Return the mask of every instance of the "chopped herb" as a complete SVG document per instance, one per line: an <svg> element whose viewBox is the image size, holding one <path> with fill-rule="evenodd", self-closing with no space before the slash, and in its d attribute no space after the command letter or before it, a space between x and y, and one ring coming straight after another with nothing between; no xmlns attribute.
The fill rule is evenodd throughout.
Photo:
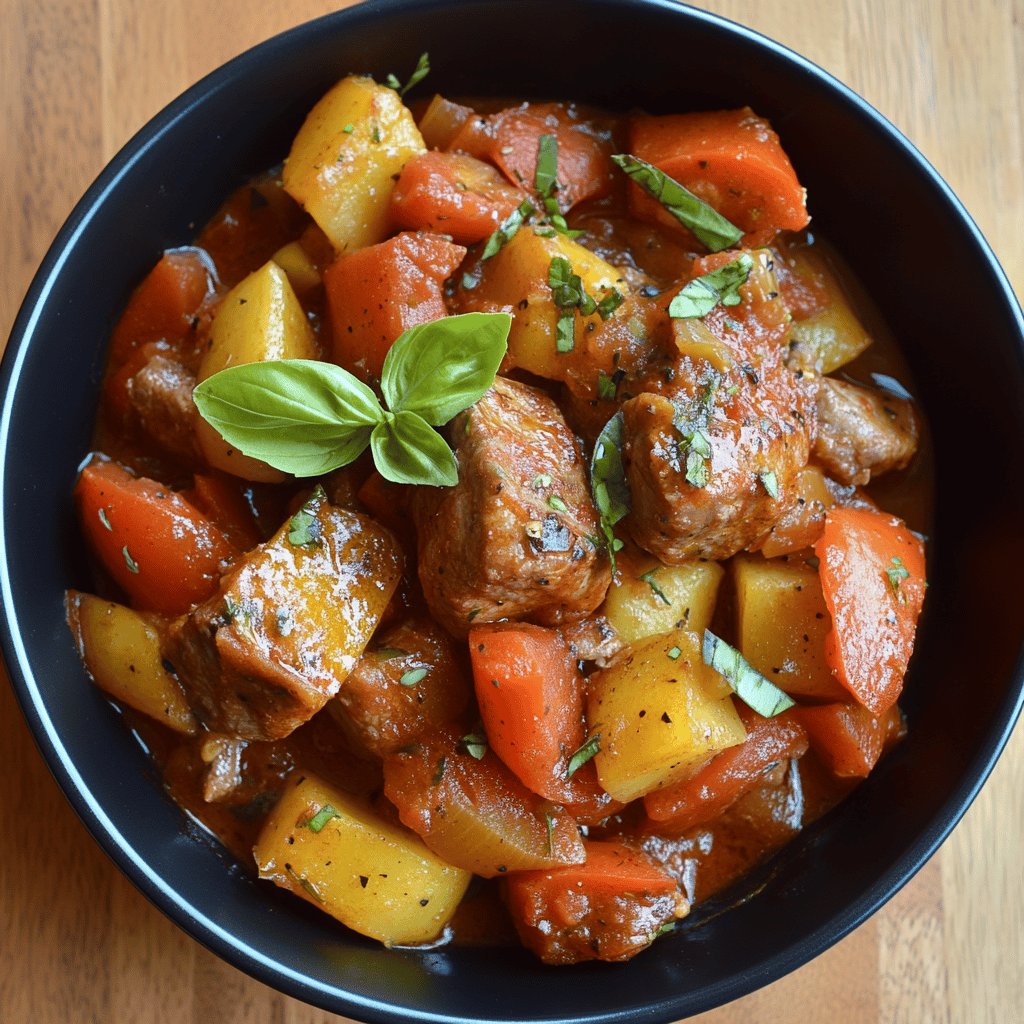
<svg viewBox="0 0 1024 1024"><path fill-rule="evenodd" d="M432 780L432 784L436 786L442 781L446 770L447 762L447 758L442 755L438 762L435 774Z"/></svg>
<svg viewBox="0 0 1024 1024"><path fill-rule="evenodd" d="M582 746L571 755L567 766L566 777L571 778L581 767L595 756L600 750L600 734L592 734Z"/></svg>
<svg viewBox="0 0 1024 1024"><path fill-rule="evenodd" d="M706 432L714 409L714 404L720 377L716 374L706 381L700 395L687 406L676 401L673 425L679 435L678 456L684 468L684 478L694 487L705 488L710 480L710 470L706 462L712 455L712 448Z"/></svg>
<svg viewBox="0 0 1024 1024"><path fill-rule="evenodd" d="M301 827L308 827L313 833L319 833L329 821L335 818L341 818L341 814L329 803L322 806L318 812Z"/></svg>
<svg viewBox="0 0 1024 1024"><path fill-rule="evenodd" d="M527 199L522 202L499 226L488 239L481 256L481 261L488 260L498 253L503 246L507 244L535 211L533 203Z"/></svg>
<svg viewBox="0 0 1024 1024"><path fill-rule="evenodd" d="M322 487L318 485L314 490L311 496L293 516L290 522L287 536L288 542L297 547L310 548L316 547L320 545L322 527L317 514L320 505L325 499L325 494Z"/></svg>
<svg viewBox="0 0 1024 1024"><path fill-rule="evenodd" d="M765 717L772 717L794 706L794 701L750 665L737 650L708 630L704 631L702 653L704 662L724 677L737 696L755 711Z"/></svg>
<svg viewBox="0 0 1024 1024"><path fill-rule="evenodd" d="M574 317L572 311L563 311L559 316L556 326L556 352L563 354L570 352L574 349Z"/></svg>
<svg viewBox="0 0 1024 1024"><path fill-rule="evenodd" d="M640 575L638 579L648 584L648 585L657 598L661 600L665 605L670 606L672 602L667 596L659 585L655 582L654 577L659 569L655 568Z"/></svg>
<svg viewBox="0 0 1024 1024"><path fill-rule="evenodd" d="M673 646L666 652L669 659L674 661L678 660L682 653L681 648L677 646Z"/></svg>
<svg viewBox="0 0 1024 1024"><path fill-rule="evenodd" d="M98 516L101 523L107 531L112 531L112 526L108 518L106 510L101 507L98 511Z"/></svg>
<svg viewBox="0 0 1024 1024"><path fill-rule="evenodd" d="M350 123L344 126L342 130L345 134L349 134L353 133L354 129L354 124Z"/></svg>
<svg viewBox="0 0 1024 1024"><path fill-rule="evenodd" d="M765 490L773 500L778 500L780 495L776 473L772 470L767 470L759 473L759 479Z"/></svg>
<svg viewBox="0 0 1024 1024"><path fill-rule="evenodd" d="M403 97L411 89L426 77L430 71L429 56L425 51L420 56L414 70L405 85L401 86L399 79L393 74L388 74L385 79L385 85L395 90Z"/></svg>
<svg viewBox="0 0 1024 1024"><path fill-rule="evenodd" d="M538 490L552 486L552 477L547 474L540 474L534 478L532 485L533 489Z"/></svg>
<svg viewBox="0 0 1024 1024"><path fill-rule="evenodd" d="M383 647L378 649L374 652L381 661L392 660L396 658L408 656L409 652L405 650L395 647Z"/></svg>
<svg viewBox="0 0 1024 1024"><path fill-rule="evenodd" d="M743 237L743 232L702 200L653 165L628 154L612 155L612 160L639 185L663 205L668 212L687 228L712 252L720 251L736 244Z"/></svg>
<svg viewBox="0 0 1024 1024"><path fill-rule="evenodd" d="M535 188L542 198L549 198L558 186L557 177L558 143L554 135L546 134L541 136L538 141L538 149L537 166L535 176Z"/></svg>
<svg viewBox="0 0 1024 1024"><path fill-rule="evenodd" d="M753 265L753 259L743 252L738 258L713 271L692 280L674 297L668 308L669 317L683 319L704 317L718 305L735 306L741 302L739 288L747 281Z"/></svg>
<svg viewBox="0 0 1024 1024"><path fill-rule="evenodd" d="M552 509L559 512L567 512L568 508L562 498L557 495L551 495L547 500L548 506Z"/></svg>
<svg viewBox="0 0 1024 1024"><path fill-rule="evenodd" d="M616 572L615 552L621 549L623 543L614 535L614 527L630 510L631 499L622 461L621 448L623 437L623 415L620 409L608 422L602 430L596 442L591 462L591 490L600 518L600 524L605 546L608 552L613 574Z"/></svg>
<svg viewBox="0 0 1024 1024"><path fill-rule="evenodd" d="M138 574L140 570L138 565L129 552L127 545L122 547L122 553L127 567L130 572L134 574Z"/></svg>
<svg viewBox="0 0 1024 1024"><path fill-rule="evenodd" d="M701 430L697 429L690 434L684 436L683 441L686 447L686 462L685 479L693 486L699 488L706 487L710 479L710 471L705 461L712 455L709 439Z"/></svg>
<svg viewBox="0 0 1024 1024"><path fill-rule="evenodd" d="M458 749L477 760L482 760L487 752L488 746L486 736L474 733L462 736L458 742Z"/></svg>
<svg viewBox="0 0 1024 1024"><path fill-rule="evenodd" d="M428 671L426 667L421 666L410 670L403 674L399 681L401 686L410 687L415 686L426 677Z"/></svg>
<svg viewBox="0 0 1024 1024"><path fill-rule="evenodd" d="M597 303L597 311L602 320L607 320L624 301L624 296L614 287Z"/></svg>
<svg viewBox="0 0 1024 1024"><path fill-rule="evenodd" d="M654 934L653 939L656 939L675 930L676 926L676 921L670 921L662 925Z"/></svg>
<svg viewBox="0 0 1024 1024"><path fill-rule="evenodd" d="M382 141L382 134L378 123L374 121L371 131L371 139L376 144L380 144Z"/></svg>
<svg viewBox="0 0 1024 1024"><path fill-rule="evenodd" d="M614 378L606 374L603 370L598 370L598 384L597 389L599 398L603 400L615 400L617 392L617 384Z"/></svg>
<svg viewBox="0 0 1024 1024"><path fill-rule="evenodd" d="M890 561L890 567L885 568L885 574L888 579L889 584L894 593L899 597L901 603L905 603L905 597L900 589L900 585L901 581L909 578L910 574L899 557L893 557Z"/></svg>

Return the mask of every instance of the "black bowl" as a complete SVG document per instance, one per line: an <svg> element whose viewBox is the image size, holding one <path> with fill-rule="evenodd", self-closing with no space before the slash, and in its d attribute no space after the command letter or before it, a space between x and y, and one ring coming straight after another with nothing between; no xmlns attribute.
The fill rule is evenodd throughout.
<svg viewBox="0 0 1024 1024"><path fill-rule="evenodd" d="M1024 577L1020 535L1024 514L1024 323L1005 277L973 223L941 179L889 123L820 69L754 33L699 11L656 0L464 0L446 5L425 0L374 1L295 29L252 50L208 77L152 120L109 165L64 225L31 287L3 361L2 445L4 654L21 704L51 769L88 828L135 884L194 937L248 973L303 1000L371 1021L667 1021L710 1008L778 978L835 943L896 892L937 848L975 796L1006 740L1022 701L1022 625L994 581ZM385 72L411 68L422 49L432 54L430 86L443 92L560 97L661 112L749 104L772 121L809 192L815 227L840 249L873 296L912 362L939 453L928 606L905 696L910 736L851 798L732 894L764 890L722 915L716 905L702 907L676 932L628 965L547 970L523 952L441 948L430 952L385 951L249 875L193 828L165 794L146 757L104 698L85 680L64 621L63 590L87 581L69 498L78 462L87 447L108 334L129 293L165 247L186 243L232 187L282 157L306 110L329 85L349 71ZM40 423L58 409L60 433Z"/></svg>

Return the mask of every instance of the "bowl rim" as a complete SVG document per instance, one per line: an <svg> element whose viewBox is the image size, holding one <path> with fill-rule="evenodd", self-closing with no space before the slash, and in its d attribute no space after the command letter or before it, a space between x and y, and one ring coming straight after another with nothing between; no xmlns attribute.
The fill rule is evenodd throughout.
<svg viewBox="0 0 1024 1024"><path fill-rule="evenodd" d="M258 950L203 913L182 894L164 882L130 844L87 787L48 713L25 646L7 555L9 536L5 517L0 517L0 646L19 705L46 765L87 830L128 879L159 909L198 942L249 975L285 993L334 1012L358 1014L358 1019L391 1024L398 1020L471 1024L495 1024L524 1018L467 1017L405 1008L359 995L301 973ZM102 169L61 226L33 278L12 327L0 369L0 453L8 448L15 395L23 365L51 290L97 210L141 156L186 117L194 107L276 51L298 48L327 23L346 25L387 15L437 7L435 0L368 0L295 26L258 43L206 74L146 122ZM711 999L705 1009L739 998L797 969L854 930L910 881L959 823L990 774L1024 708L1024 649L1020 651L1009 679L1011 683L982 746L961 783L947 797L930 826L860 898L810 932L761 961L705 990ZM898 128L849 87L806 57L763 34L719 15L672 0L590 0L590 6L655 8L736 36L765 50L812 80L813 86L832 93L891 142L942 197L951 217L958 220L1003 296L1009 317L1017 322L1019 363L1024 377L1024 314L1007 276L976 223L942 176ZM653 1022L675 1020L684 1004L685 993L673 999L638 1007L629 1015L632 1020ZM571 1017L574 1024L607 1024L624 1019L618 1012ZM0 471L0 507L6 508L6 475ZM549 1024L570 1024L570 1018L551 1018Z"/></svg>

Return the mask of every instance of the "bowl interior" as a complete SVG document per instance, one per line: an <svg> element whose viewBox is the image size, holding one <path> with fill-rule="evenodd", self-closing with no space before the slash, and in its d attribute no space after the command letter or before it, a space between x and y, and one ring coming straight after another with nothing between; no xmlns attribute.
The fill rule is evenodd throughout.
<svg viewBox="0 0 1024 1024"><path fill-rule="evenodd" d="M370 2L279 36L215 73L156 118L111 164L72 215L34 282L4 360L2 421L4 651L22 706L59 781L97 839L150 897L196 937L260 979L335 1011L364 1020L672 1020L734 998L798 966L859 923L915 871L958 820L999 752L1021 704L1021 626L996 581L1024 568L1024 362L1020 313L991 253L941 181L885 121L813 66L755 35L704 13L659 0L465 0L459 3ZM68 496L88 443L107 338L125 299L165 247L187 243L232 187L282 158L305 112L326 88L349 71L405 72L426 49L433 68L425 87L445 93L571 98L615 108L671 112L746 104L770 118L808 191L814 226L843 253L882 311L914 367L939 453L929 601L906 693L910 736L844 805L741 885L739 895L763 887L757 897L719 915L722 901L701 907L677 932L625 967L590 965L552 972L521 951L441 948L430 952L385 951L269 886L258 885L168 801L144 753L81 671L64 620L63 589L89 582ZM55 407L58 424L40 422Z"/></svg>

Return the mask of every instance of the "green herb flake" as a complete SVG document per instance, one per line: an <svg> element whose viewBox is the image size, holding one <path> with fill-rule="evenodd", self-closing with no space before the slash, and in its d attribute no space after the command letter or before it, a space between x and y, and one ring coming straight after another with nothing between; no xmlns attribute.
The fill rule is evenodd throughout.
<svg viewBox="0 0 1024 1024"><path fill-rule="evenodd" d="M681 648L677 646L673 646L666 652L668 659L675 661L679 659L682 653Z"/></svg>
<svg viewBox="0 0 1024 1024"><path fill-rule="evenodd" d="M508 243L535 212L535 207L529 199L522 201L518 207L507 217L491 235L485 244L481 257L481 261L486 261L498 253L504 245Z"/></svg>
<svg viewBox="0 0 1024 1024"><path fill-rule="evenodd" d="M140 571L139 566L129 552L127 545L122 547L122 554L129 572L137 575Z"/></svg>
<svg viewBox="0 0 1024 1024"><path fill-rule="evenodd" d="M396 647L383 647L377 649L374 653L379 660L383 661L387 661L402 657L407 657L410 652Z"/></svg>
<svg viewBox="0 0 1024 1024"><path fill-rule="evenodd" d="M772 499L778 500L780 494L777 477L776 473L772 470L767 470L760 473L758 477L765 490Z"/></svg>
<svg viewBox="0 0 1024 1024"><path fill-rule="evenodd" d="M320 810L302 826L315 833L321 832L328 822L335 818L342 818L341 814L329 803L322 806Z"/></svg>
<svg viewBox="0 0 1024 1024"><path fill-rule="evenodd" d="M600 734L593 734L572 754L568 762L566 777L571 778L580 768L594 757L600 750Z"/></svg>
<svg viewBox="0 0 1024 1024"><path fill-rule="evenodd" d="M101 507L98 510L98 518L105 529L112 532L113 529L105 509Z"/></svg>
<svg viewBox="0 0 1024 1024"><path fill-rule="evenodd" d="M400 685L407 687L414 687L426 677L428 669L422 666L410 670L404 673L399 680Z"/></svg>
<svg viewBox="0 0 1024 1024"><path fill-rule="evenodd" d="M753 267L753 259L746 253L742 253L738 258L713 271L692 280L674 297L668 308L669 316L677 319L700 318L705 316L720 304L724 306L734 306L741 302L740 286L746 282Z"/></svg>
<svg viewBox="0 0 1024 1024"><path fill-rule="evenodd" d="M602 370L598 370L598 378L597 391L599 399L606 400L615 400L617 393L617 384L614 377L608 375Z"/></svg>
<svg viewBox="0 0 1024 1024"><path fill-rule="evenodd" d="M702 200L656 167L629 154L612 155L612 160L635 182L656 200L685 227L689 229L710 251L717 252L726 249L740 241L744 233Z"/></svg>
<svg viewBox="0 0 1024 1024"><path fill-rule="evenodd" d="M458 749L479 761L483 759L487 753L488 745L486 737L480 734L472 733L462 736L458 742Z"/></svg>
<svg viewBox="0 0 1024 1024"><path fill-rule="evenodd" d="M402 97L429 74L430 70L429 56L427 52L423 52L420 56L414 70L405 85L401 85L400 80L392 73L388 74L383 81L386 86L398 92Z"/></svg>
<svg viewBox="0 0 1024 1024"><path fill-rule="evenodd" d="M607 293L597 304L597 311L602 320L606 320L625 302L623 294L613 287Z"/></svg>
<svg viewBox="0 0 1024 1024"><path fill-rule="evenodd" d="M671 921L664 924L654 933L652 941L672 932L676 929L676 921Z"/></svg>
<svg viewBox="0 0 1024 1024"><path fill-rule="evenodd" d="M901 592L900 585L902 581L909 578L910 574L899 557L893 557L890 561L890 566L884 570L890 586L894 594L899 598L901 603L905 603L905 595Z"/></svg>
<svg viewBox="0 0 1024 1024"><path fill-rule="evenodd" d="M342 129L343 133L348 134L352 134L355 128L354 124L348 122Z"/></svg>
<svg viewBox="0 0 1024 1024"><path fill-rule="evenodd" d="M659 569L655 568L640 575L638 579L648 584L648 585L656 597L667 606L670 606L672 603L663 590L655 581L654 578Z"/></svg>
<svg viewBox="0 0 1024 1024"><path fill-rule="evenodd" d="M555 511L560 512L567 512L568 508L563 499L557 495L551 495L547 500L548 506Z"/></svg>
<svg viewBox="0 0 1024 1024"><path fill-rule="evenodd" d="M290 521L287 537L288 541L294 546L309 549L318 547L321 542L322 526L317 513L322 502L327 499L322 487L318 485L309 498L293 516Z"/></svg>
<svg viewBox="0 0 1024 1024"><path fill-rule="evenodd" d="M563 354L573 351L575 343L575 320L572 311L560 313L556 326L556 352Z"/></svg>
<svg viewBox="0 0 1024 1024"><path fill-rule="evenodd" d="M539 474L533 479L532 486L534 490L539 490L552 486L553 478L548 474Z"/></svg>
<svg viewBox="0 0 1024 1024"><path fill-rule="evenodd" d="M558 143L555 135L545 134L538 139L538 154L534 186L543 199L547 199L558 186L557 177Z"/></svg>
<svg viewBox="0 0 1024 1024"><path fill-rule="evenodd" d="M749 664L738 650L719 638L709 630L705 630L703 638L702 655L705 663L723 676L737 696L755 711L764 717L773 717L795 705L793 700Z"/></svg>
<svg viewBox="0 0 1024 1024"><path fill-rule="evenodd" d="M595 443L591 464L591 490L598 513L605 547L608 552L613 576L616 572L615 552L621 549L623 543L615 536L614 526L630 512L631 497L622 462L621 449L623 438L623 415L620 409L606 424Z"/></svg>

